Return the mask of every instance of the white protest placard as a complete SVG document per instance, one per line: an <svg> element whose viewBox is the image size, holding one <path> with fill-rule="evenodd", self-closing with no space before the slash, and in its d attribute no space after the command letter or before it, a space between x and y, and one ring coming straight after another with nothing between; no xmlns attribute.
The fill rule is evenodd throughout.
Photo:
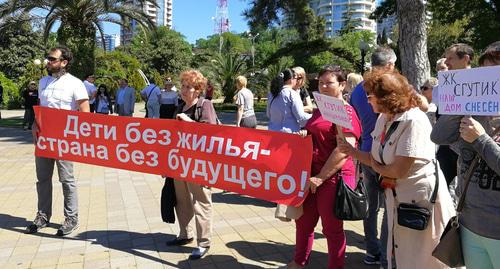
<svg viewBox="0 0 500 269"><path fill-rule="evenodd" d="M438 73L438 79L439 83L438 90L438 106L440 114L456 115L489 115L491 116L500 115L500 66L492 66L490 67L483 67L470 69L452 70Z"/></svg>
<svg viewBox="0 0 500 269"><path fill-rule="evenodd" d="M351 118L347 112L345 105L343 101L337 98L321 94L318 92L313 92L314 98L323 118L339 126L344 127L348 129L352 129Z"/></svg>

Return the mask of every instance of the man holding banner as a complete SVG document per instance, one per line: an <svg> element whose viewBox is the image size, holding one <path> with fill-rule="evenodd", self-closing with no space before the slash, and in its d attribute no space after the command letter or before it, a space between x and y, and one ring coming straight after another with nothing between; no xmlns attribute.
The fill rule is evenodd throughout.
<svg viewBox="0 0 500 269"><path fill-rule="evenodd" d="M78 202L76 181L73 174L73 162L36 156L35 159L37 179L38 209L35 219L26 229L26 233L36 233L42 228L48 226L51 216L52 210L52 179L54 164L57 165L59 180L62 184L64 199L64 210L65 220L57 232L57 235L61 236L69 234L78 228ZM51 49L47 57L47 69L51 76L45 76L40 80L39 85L40 106L66 110L86 112L90 111L87 91L82 81L66 72L72 60L72 53L68 48L60 46ZM38 128L40 123L36 120L33 126L33 133L34 143L37 144L38 133L42 130Z"/></svg>
<svg viewBox="0 0 500 269"><path fill-rule="evenodd" d="M474 54L473 48L466 44L459 43L453 45L446 49L445 54L446 58L445 63L450 71L451 70L470 69ZM457 163L458 155L447 145L440 145L436 154L436 159L437 159L446 179L448 186L457 175ZM436 95L435 104L439 105L439 87L443 85L444 82L440 82L438 87L433 92L434 97ZM439 117L439 109L436 118L437 120Z"/></svg>

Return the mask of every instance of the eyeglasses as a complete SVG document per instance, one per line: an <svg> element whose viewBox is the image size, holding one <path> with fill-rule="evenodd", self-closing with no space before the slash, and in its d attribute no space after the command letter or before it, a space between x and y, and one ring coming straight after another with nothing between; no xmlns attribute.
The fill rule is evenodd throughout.
<svg viewBox="0 0 500 269"><path fill-rule="evenodd" d="M333 81L327 82L319 81L318 83L320 87L329 87L327 86L332 85L336 83L337 83L337 81Z"/></svg>
<svg viewBox="0 0 500 269"><path fill-rule="evenodd" d="M63 59L59 57L60 58L58 58L51 56L47 56L46 59L47 61L51 62L63 60Z"/></svg>

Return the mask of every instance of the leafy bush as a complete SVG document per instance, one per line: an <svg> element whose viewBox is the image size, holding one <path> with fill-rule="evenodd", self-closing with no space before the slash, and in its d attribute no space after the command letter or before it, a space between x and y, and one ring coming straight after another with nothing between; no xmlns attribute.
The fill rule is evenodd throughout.
<svg viewBox="0 0 500 269"><path fill-rule="evenodd" d="M19 108L21 107L22 99L19 88L18 87L13 81L9 79L1 72L0 73L0 82L3 87L3 103L2 105L8 109Z"/></svg>

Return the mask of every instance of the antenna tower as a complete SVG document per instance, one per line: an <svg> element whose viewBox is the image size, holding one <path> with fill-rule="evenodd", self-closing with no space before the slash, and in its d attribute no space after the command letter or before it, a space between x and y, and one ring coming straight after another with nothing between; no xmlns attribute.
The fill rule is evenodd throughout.
<svg viewBox="0 0 500 269"><path fill-rule="evenodd" d="M221 34L229 31L230 23L229 25L228 10L228 0L217 0L216 16L214 18L215 22L214 29L214 33L217 34Z"/></svg>

